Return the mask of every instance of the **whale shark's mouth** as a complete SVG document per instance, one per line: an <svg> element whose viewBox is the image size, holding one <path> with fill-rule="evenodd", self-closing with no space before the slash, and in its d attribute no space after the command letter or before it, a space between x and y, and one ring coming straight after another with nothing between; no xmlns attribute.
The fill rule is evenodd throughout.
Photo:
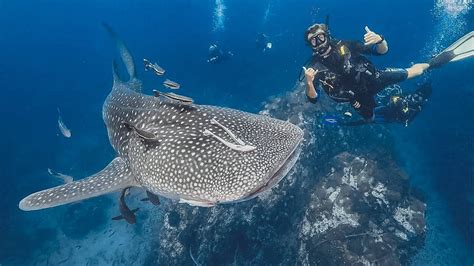
<svg viewBox="0 0 474 266"><path fill-rule="evenodd" d="M267 175L269 178L259 186L251 192L240 198L236 200L222 201L217 200L213 201L212 200L194 199L188 199L178 196L180 203L187 203L192 206L207 207L212 207L218 204L223 204L236 203L246 201L251 199L257 196L263 192L273 187L281 181L289 172L295 164L300 155L301 149L300 145L301 141L299 141L294 147L294 149L282 163Z"/></svg>
<svg viewBox="0 0 474 266"><path fill-rule="evenodd" d="M269 178L266 179L267 181L250 193L243 197L240 201L245 201L253 198L257 196L261 193L273 187L280 182L282 178L286 176L295 164L300 154L301 150L300 145L301 140L295 146L293 150L285 160L281 163L279 167L276 167L273 171L268 174Z"/></svg>

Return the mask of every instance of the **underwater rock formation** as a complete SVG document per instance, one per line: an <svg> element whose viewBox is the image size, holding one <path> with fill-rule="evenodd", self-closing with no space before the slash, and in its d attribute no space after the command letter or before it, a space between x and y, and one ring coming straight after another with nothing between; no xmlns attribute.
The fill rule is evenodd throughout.
<svg viewBox="0 0 474 266"><path fill-rule="evenodd" d="M420 241L425 229L424 218L425 205L419 200L407 194L406 179L396 168L380 167L374 160L369 160L346 153L342 153L334 158L329 164L332 168L311 195L310 205L306 209L303 219L299 224L301 244L299 254L299 260L308 264L314 263L323 265L336 264L366 265L376 263L383 265L392 264L399 264L406 261L411 253L410 241L416 242Z"/></svg>
<svg viewBox="0 0 474 266"><path fill-rule="evenodd" d="M154 224L160 232L146 261L151 264L195 264L218 265L236 263L267 264L354 265L371 263L394 264L407 263L409 259L423 243L425 232L425 204L414 196L408 185L408 178L393 159L393 142L388 131L384 127L373 125L358 127L338 127L321 123L321 116L326 113L340 112L348 106L336 106L323 97L318 105L305 102L304 89L301 84L297 84L295 90L283 96L269 100L261 113L298 124L305 132L304 146L299 160L286 178L270 191L256 199L238 204L222 205L208 209L176 204L168 201L164 203L165 219Z"/></svg>

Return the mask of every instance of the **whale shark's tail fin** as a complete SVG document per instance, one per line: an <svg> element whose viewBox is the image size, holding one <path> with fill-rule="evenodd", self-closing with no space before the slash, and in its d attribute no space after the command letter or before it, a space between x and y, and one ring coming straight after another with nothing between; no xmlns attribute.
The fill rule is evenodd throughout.
<svg viewBox="0 0 474 266"><path fill-rule="evenodd" d="M128 187L138 185L132 175L130 170L125 162L122 158L118 157L113 160L110 164L101 171L87 178L63 185L37 192L28 196L19 202L19 208L25 211L38 210L57 206L98 196L116 191Z"/></svg>
<svg viewBox="0 0 474 266"><path fill-rule="evenodd" d="M115 42L117 48L121 58L126 67L127 71L129 75L129 81L131 84L133 89L139 92L141 91L141 82L137 79L136 74L136 70L132 55L125 44L120 38L117 34L107 23L103 22L102 23L104 27L108 32L111 36Z"/></svg>

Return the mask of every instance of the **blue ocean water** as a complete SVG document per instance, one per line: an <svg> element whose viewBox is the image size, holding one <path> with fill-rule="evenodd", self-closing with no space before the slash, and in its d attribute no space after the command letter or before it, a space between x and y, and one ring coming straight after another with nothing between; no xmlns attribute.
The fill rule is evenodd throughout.
<svg viewBox="0 0 474 266"><path fill-rule="evenodd" d="M414 62L426 60L474 27L473 3L469 0L406 1L292 1L286 0L246 1L230 0L202 1L181 0L175 1L71 1L43 0L39 1L0 1L0 79L3 91L0 107L3 120L1 139L1 191L3 212L0 226L3 236L0 241L0 265L47 264L39 252L47 250L53 253L66 254L64 263L71 264L74 256L94 256L82 254L81 249L63 250L63 244L84 239L83 244L110 233L108 222L115 209L113 198L98 198L82 205L71 205L35 212L23 212L18 209L18 202L29 193L61 184L47 173L47 167L77 177L85 177L98 171L114 158L115 153L108 142L106 130L101 116L102 104L112 85L111 62L117 55L113 42L101 26L101 22L107 22L119 32L139 63L138 74L143 81L146 94L161 86L162 80L141 69L141 58L150 58L166 68L168 78L179 81L185 94L204 104L224 106L256 113L262 109L262 102L292 90L296 83L301 66L311 53L303 40L303 32L311 23L322 22L329 13L332 34L342 39L361 39L365 24L386 37L390 46L390 54L373 59L377 67L407 66ZM427 233L424 244L411 260L414 265L472 265L474 261L474 143L473 78L474 60L470 59L444 67L429 74L433 84L433 95L428 105L410 126L392 125L386 126L394 139L397 162L410 177L412 188L422 194L427 205L426 214ZM214 42L235 55L229 60L215 65L206 63L208 48ZM272 42L272 49L264 53L255 48L255 37L263 31ZM57 126L57 107L73 135L69 140L61 136ZM149 233L141 227L126 227L137 235ZM134 249L124 239L123 249ZM416 82L404 82L409 86ZM55 265L62 261L50 261Z"/></svg>

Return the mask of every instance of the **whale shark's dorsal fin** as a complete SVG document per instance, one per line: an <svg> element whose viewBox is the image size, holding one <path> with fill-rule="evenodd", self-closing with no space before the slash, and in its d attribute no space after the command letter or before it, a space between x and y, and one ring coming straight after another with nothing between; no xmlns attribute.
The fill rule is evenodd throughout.
<svg viewBox="0 0 474 266"><path fill-rule="evenodd" d="M103 21L103 25L109 33L115 42L120 55L125 65L131 81L133 79L136 77L136 72L135 67L132 56L125 44L118 36L114 30L107 24Z"/></svg>
<svg viewBox="0 0 474 266"><path fill-rule="evenodd" d="M57 206L86 199L124 189L124 188L137 185L135 179L126 163L122 158L118 157L113 160L110 164L101 171L87 178L45 190L37 192L28 196L19 202L19 208L25 211L38 210Z"/></svg>
<svg viewBox="0 0 474 266"><path fill-rule="evenodd" d="M113 62L112 66L113 80L113 84L114 86L112 87L115 87L115 85L124 82L121 79L119 75L117 62L114 59Z"/></svg>
<svg viewBox="0 0 474 266"><path fill-rule="evenodd" d="M115 42L117 48L121 58L126 67L127 71L129 75L129 82L133 84L132 85L131 88L137 91L141 91L141 84L137 78L136 77L136 70L132 56L125 44L116 33L107 23L103 22L102 23L104 27L109 33Z"/></svg>

